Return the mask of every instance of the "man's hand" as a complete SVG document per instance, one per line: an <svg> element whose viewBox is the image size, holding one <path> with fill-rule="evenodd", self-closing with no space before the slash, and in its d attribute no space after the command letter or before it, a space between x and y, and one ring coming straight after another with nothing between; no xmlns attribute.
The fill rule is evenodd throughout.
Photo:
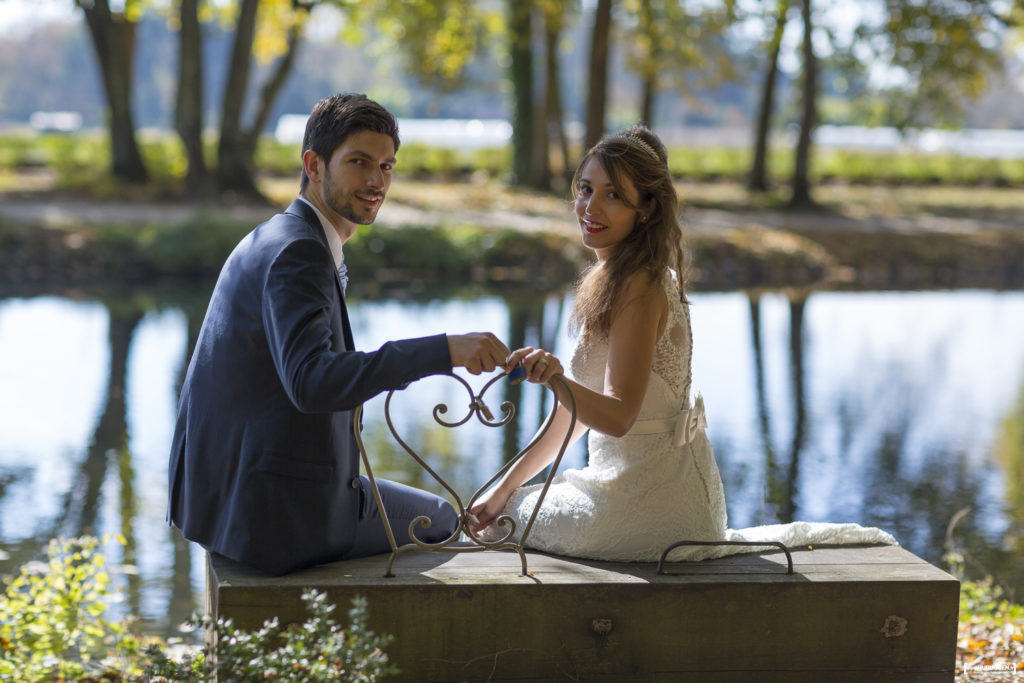
<svg viewBox="0 0 1024 683"><path fill-rule="evenodd" d="M492 372L496 367L503 366L510 352L507 346L491 333L470 333L461 335L448 335L447 338L450 355L453 367L464 367L472 374L476 375L482 372Z"/></svg>

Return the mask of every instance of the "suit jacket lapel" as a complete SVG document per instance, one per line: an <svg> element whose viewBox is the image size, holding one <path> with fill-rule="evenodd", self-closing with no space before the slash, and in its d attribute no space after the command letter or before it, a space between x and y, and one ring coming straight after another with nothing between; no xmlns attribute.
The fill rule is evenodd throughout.
<svg viewBox="0 0 1024 683"><path fill-rule="evenodd" d="M323 243L329 253L330 248L326 237L323 233L323 227L315 211L304 201L300 199L295 199L285 212L299 216L314 228L314 232ZM340 312L345 350L355 350L354 342L347 310L344 292L341 285L340 277L335 270L335 280L336 290L340 304Z"/></svg>

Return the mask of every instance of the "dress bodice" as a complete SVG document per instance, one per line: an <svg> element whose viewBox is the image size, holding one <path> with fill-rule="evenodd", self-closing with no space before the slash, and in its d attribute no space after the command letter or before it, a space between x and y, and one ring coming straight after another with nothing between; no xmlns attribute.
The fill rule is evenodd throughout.
<svg viewBox="0 0 1024 683"><path fill-rule="evenodd" d="M662 278L662 286L668 302L667 320L663 331L656 343L649 383L638 419L662 418L671 416L688 405L691 385L692 336L688 305L680 300L676 282L676 273L667 269ZM584 331L579 336L570 361L570 368L574 378L588 388L603 393L608 349L607 335L589 334Z"/></svg>

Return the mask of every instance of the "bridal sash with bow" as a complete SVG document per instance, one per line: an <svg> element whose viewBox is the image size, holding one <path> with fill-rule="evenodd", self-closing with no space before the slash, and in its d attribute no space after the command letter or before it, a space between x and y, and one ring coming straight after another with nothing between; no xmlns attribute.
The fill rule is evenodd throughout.
<svg viewBox="0 0 1024 683"><path fill-rule="evenodd" d="M670 433L674 436L672 441L675 446L680 446L690 443L696 436L699 430L706 430L707 426L703 397L699 393L696 397L692 408L681 411L676 417L660 419L637 420L626 436Z"/></svg>

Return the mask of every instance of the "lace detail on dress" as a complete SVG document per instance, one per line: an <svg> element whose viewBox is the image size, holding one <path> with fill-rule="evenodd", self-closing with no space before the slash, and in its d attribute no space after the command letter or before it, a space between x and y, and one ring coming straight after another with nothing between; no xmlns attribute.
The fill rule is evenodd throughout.
<svg viewBox="0 0 1024 683"><path fill-rule="evenodd" d="M692 331L690 325L689 306L680 300L676 282L676 274L668 269L662 279L662 286L667 298L668 310L665 327L656 344L652 367L652 372L660 377L676 396L681 407L687 402L691 388ZM604 384L604 374L607 357L607 339L604 335L592 334L582 331L577 339L570 363L570 370L575 380L596 391L602 391Z"/></svg>

